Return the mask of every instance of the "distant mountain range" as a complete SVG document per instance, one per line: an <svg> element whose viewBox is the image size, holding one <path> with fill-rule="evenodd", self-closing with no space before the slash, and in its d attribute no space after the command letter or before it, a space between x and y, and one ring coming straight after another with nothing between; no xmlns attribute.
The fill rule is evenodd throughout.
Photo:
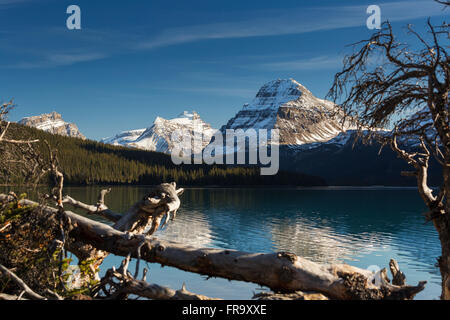
<svg viewBox="0 0 450 320"><path fill-rule="evenodd" d="M223 133L227 129L278 129L280 133L280 144L294 146L307 146L315 144L345 139L347 131L353 129L352 125L347 123L342 125L343 111L332 102L317 98L305 87L293 79L271 81L262 86L251 103L244 104L241 110L220 129ZM167 153L172 152L171 134L178 129L186 129L192 136L196 133L202 133L204 137L203 147L207 145L213 135L217 130L201 119L200 115L194 111L185 111L175 118L167 119L157 116L152 125L145 129L134 129L121 132L112 137L104 138L99 141L107 144L118 145L152 151ZM52 133L76 137L84 136L79 132L75 124L69 124L63 121L60 114L53 112L53 113L21 119L20 123ZM343 133L345 137L336 137Z"/></svg>
<svg viewBox="0 0 450 320"><path fill-rule="evenodd" d="M348 139L347 131L355 128L349 123L342 124L344 115L341 109L331 102L317 98L305 87L293 79L287 80L274 80L262 86L251 103L244 104L241 110L220 129L224 134L226 129L278 129L280 133L280 145L313 147L316 143L325 143ZM113 137L102 139L103 143L133 147L140 149L170 153L172 149L170 136L177 129L185 129L193 135L196 131L204 134L203 148L207 145L216 130L202 120L196 112L185 112L173 119L164 119L158 116L149 129L139 129L122 132Z"/></svg>
<svg viewBox="0 0 450 320"><path fill-rule="evenodd" d="M388 148L378 155L379 148L376 144L370 146L359 143L355 144L355 124L343 121L344 114L340 107L329 101L317 98L305 87L293 79L277 80L264 84L251 102L244 105L220 130L224 133L226 129L278 129L280 134L280 169L322 177L330 185L415 185L414 179L401 177L399 172L410 168ZM138 129L121 132L113 137L102 139L103 143L166 153L172 152L171 134L178 129L186 129L192 137L195 133L204 133L203 147L207 146L216 131L195 112L185 111L171 120L157 117L151 126L146 129ZM22 119L21 123L54 133L78 137L84 137L73 124L66 124L58 113ZM434 167L430 173L431 184L438 180L439 174Z"/></svg>

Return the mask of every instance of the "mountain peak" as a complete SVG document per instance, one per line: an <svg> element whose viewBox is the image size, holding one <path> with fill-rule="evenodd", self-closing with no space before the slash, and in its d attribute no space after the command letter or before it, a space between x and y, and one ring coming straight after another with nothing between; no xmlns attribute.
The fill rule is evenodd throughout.
<svg viewBox="0 0 450 320"><path fill-rule="evenodd" d="M200 119L200 118L199 114L195 111L186 111L186 110L184 111L178 115L178 118L186 118L191 120Z"/></svg>
<svg viewBox="0 0 450 320"><path fill-rule="evenodd" d="M257 110L268 109L277 110L281 106L300 105L299 101L306 101L317 100L309 90L291 77L290 79L279 79L270 81L264 84L259 90L252 102L243 106L243 110ZM302 103L303 107L307 107L310 103Z"/></svg>
<svg viewBox="0 0 450 320"><path fill-rule="evenodd" d="M32 121L45 119L52 120L62 120L62 116L61 114L56 112L57 111L52 111L52 112L36 116L24 117L21 121L20 119L19 123L23 124L22 122L28 121Z"/></svg>
<svg viewBox="0 0 450 320"><path fill-rule="evenodd" d="M289 79L281 79L273 80L263 85L257 93L256 98L273 97L288 97L294 99L301 97L304 92L311 93L306 88L295 80L291 78Z"/></svg>
<svg viewBox="0 0 450 320"><path fill-rule="evenodd" d="M280 144L295 145L328 141L349 128L343 126L341 122L343 114L342 110L331 101L323 100L316 97L305 87L295 80L291 79L279 79L268 82L261 87L256 96L250 104L244 104L243 108L220 130L231 129L268 129L266 130L276 129L280 130Z"/></svg>
<svg viewBox="0 0 450 320"><path fill-rule="evenodd" d="M44 114L36 116L25 117L17 123L27 126L36 128L53 134L57 134L65 136L81 138L82 139L87 139L79 130L75 123L68 123L64 121L61 114L54 111L48 114Z"/></svg>
<svg viewBox="0 0 450 320"><path fill-rule="evenodd" d="M144 130L134 130L123 132L111 138L106 138L100 141L109 144L120 145L158 152L170 153L174 146L171 137L172 133L176 130L185 130L193 135L199 133L204 135L205 142L203 143L203 147L207 145L215 131L210 125L202 120L197 112L193 111L184 111L176 117L171 119L167 119L157 116L152 126Z"/></svg>
<svg viewBox="0 0 450 320"><path fill-rule="evenodd" d="M61 114L56 112L57 111L54 111L48 114L44 114L40 116L37 117L41 117L45 116L54 120L62 120L62 116Z"/></svg>

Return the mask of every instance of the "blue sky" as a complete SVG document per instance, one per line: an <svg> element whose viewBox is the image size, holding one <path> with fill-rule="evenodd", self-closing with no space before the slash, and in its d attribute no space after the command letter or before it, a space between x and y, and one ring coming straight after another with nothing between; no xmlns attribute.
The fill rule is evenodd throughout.
<svg viewBox="0 0 450 320"><path fill-rule="evenodd" d="M442 21L450 13L431 0L398 1L302 1L230 0L226 1L202 0L145 1L141 0L118 1L80 0L0 0L0 100L14 99L18 106L10 118L15 122L23 117L54 111L61 112L66 121L75 122L86 136L97 140L124 130L149 127L156 116L173 117L185 110L197 110L204 120L219 128L240 109L244 103L251 101L259 88L266 82L278 78L294 78L308 88L317 96L323 98L331 85L334 74L340 69L343 56L350 51L347 45L369 37L373 31L366 28L366 7L371 4L379 4L383 20L389 19L400 34L405 33L404 26L411 22L419 32L425 30L426 17L432 16L433 21ZM66 25L66 7L76 3L81 9L82 30L67 30Z"/></svg>

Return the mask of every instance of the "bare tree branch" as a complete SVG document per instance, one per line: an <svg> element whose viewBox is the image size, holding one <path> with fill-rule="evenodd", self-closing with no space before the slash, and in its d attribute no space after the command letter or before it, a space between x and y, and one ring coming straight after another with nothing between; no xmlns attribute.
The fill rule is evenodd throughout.
<svg viewBox="0 0 450 320"><path fill-rule="evenodd" d="M11 271L9 270L4 266L0 264L0 270L5 276L10 278L11 279L21 288L25 291L26 295L35 300L47 300L46 298L36 293L30 288L28 286L25 282L17 276Z"/></svg>
<svg viewBox="0 0 450 320"><path fill-rule="evenodd" d="M63 197L63 204L68 204L76 208L82 209L89 214L98 215L112 222L116 222L121 219L123 215L119 213L116 213L110 210L104 203L104 199L105 195L111 191L111 189L105 189L100 192L98 204L94 205L89 205L82 202L74 199L67 195Z"/></svg>
<svg viewBox="0 0 450 320"><path fill-rule="evenodd" d="M408 32L411 42L415 42L416 46L401 43L395 38L391 25L385 21L380 31L373 34L370 38L354 45L355 51L344 59L343 69L335 75L334 82L328 96L341 105L347 115L357 121L359 137L365 142L369 142L373 139L378 140L382 146L389 144L399 157L412 167L414 171L401 172L403 175L416 177L419 194L430 211L425 214L428 221L432 221L440 236L442 255L439 260L442 278L442 299L450 299L450 223L450 114L449 101L450 79L450 59L447 51L449 47L439 44L448 42L449 34L449 25L445 22L435 27L428 18L427 25L427 34L420 34L408 25ZM431 158L441 167L443 174L442 184L438 196L429 185L428 174ZM448 6L448 1L437 1ZM393 126L395 130L387 130Z"/></svg>
<svg viewBox="0 0 450 320"><path fill-rule="evenodd" d="M99 286L99 289L107 292L108 299L114 299L118 297L126 297L130 294L154 300L219 300L221 299L211 298L203 295L197 294L187 291L185 285L180 289L176 291L172 289L155 284L150 284L143 280L138 280L127 271L130 259L129 255L122 263L121 267L117 271L115 268L109 269L106 273ZM108 286L110 290L105 289Z"/></svg>

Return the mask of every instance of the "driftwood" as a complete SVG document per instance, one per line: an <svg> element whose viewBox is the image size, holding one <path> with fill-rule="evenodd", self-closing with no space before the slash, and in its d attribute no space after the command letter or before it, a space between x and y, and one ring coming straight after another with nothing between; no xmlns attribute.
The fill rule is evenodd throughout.
<svg viewBox="0 0 450 320"><path fill-rule="evenodd" d="M270 292L264 292L253 295L253 299L262 300L329 300L325 295L318 293L297 291L293 293L282 294Z"/></svg>
<svg viewBox="0 0 450 320"><path fill-rule="evenodd" d="M101 190L98 202L95 206L82 203L68 196L63 197L62 203L70 205L77 208L82 209L89 214L98 215L114 223L112 228L129 233L144 234L151 235L159 228L164 217L166 223L175 216L180 204L179 196L185 191L181 188L177 189L175 183L163 183L154 189L141 200L132 206L127 213L123 214L113 212L106 206L104 200L105 196L111 190ZM85 242L84 239L80 239L70 244L68 249L76 255L81 260L93 259L97 261L93 264L93 268L97 268L111 251L105 250L98 250L99 248Z"/></svg>
<svg viewBox="0 0 450 320"><path fill-rule="evenodd" d="M1 293L0 294L0 301L3 300L7 301L24 300L29 300L20 296L7 294Z"/></svg>
<svg viewBox="0 0 450 320"><path fill-rule="evenodd" d="M77 227L74 231L74 236L83 238L88 237L92 244L117 255L125 256L130 253L134 257L138 257L137 252L140 247L140 259L150 262L157 262L163 265L169 265L183 270L211 276L251 282L266 286L277 292L312 291L318 292L334 299L410 299L424 288L424 281L417 286L395 286L385 282L378 286L372 283L376 276L369 271L345 265L333 265L323 266L289 253L279 253L263 254L205 248L196 248L182 244L160 240L139 235L132 235L118 231L100 224L85 224L84 219L76 219Z"/></svg>
<svg viewBox="0 0 450 320"><path fill-rule="evenodd" d="M147 269L143 269L144 273L142 280L135 279L137 275L133 276L128 270L128 266L130 261L130 254L122 263L121 267L117 270L114 268L108 270L98 287L97 291L102 291L110 299L116 299L119 297L125 297L131 294L134 295L154 300L221 300L219 299L211 298L203 295L197 294L187 291L185 285L179 290L176 291L166 287L155 284L150 284L146 282ZM135 270L138 271L138 266Z"/></svg>
<svg viewBox="0 0 450 320"><path fill-rule="evenodd" d="M113 222L117 222L122 216L122 214L119 214L112 211L105 205L105 201L104 199L106 195L112 190L110 189L105 189L100 192L98 201L96 205L90 205L74 199L68 195L64 196L62 200L63 204L68 204L76 208L82 209L87 213L93 215L97 215L102 217L108 220Z"/></svg>
<svg viewBox="0 0 450 320"><path fill-rule="evenodd" d="M391 259L389 265L391 273L393 277L392 283L395 285L403 286L406 282L406 277L402 271L401 273L398 263L393 259Z"/></svg>
<svg viewBox="0 0 450 320"><path fill-rule="evenodd" d="M69 196L65 196L62 200L63 204L68 204L76 208L82 209L88 214L101 216L114 223L113 228L123 231L138 233L153 234L159 227L162 219L166 216L166 222L175 216L178 209L181 203L179 197L184 191L182 188L176 189L176 183L163 183L154 189L140 201L133 205L127 213L124 214L112 212L105 204L105 195L109 193L110 189L100 190L99 199L96 205L85 204L76 200Z"/></svg>
<svg viewBox="0 0 450 320"><path fill-rule="evenodd" d="M111 253L119 256L130 257L149 262L154 262L203 275L250 282L265 286L279 294L292 294L299 291L319 294L331 299L411 299L424 288L426 282L421 282L416 286L390 284L384 269L377 273L343 264L321 265L287 252L271 253L255 253L207 248L198 248L170 241L159 240L146 234L147 228L149 235L153 233L161 223L163 216L168 220L171 211L174 215L179 205L179 195L183 189L177 190L175 184L163 184L132 207L129 212L111 226L90 219L66 210L60 212L69 228L69 236L76 244L86 246L88 252L98 252ZM115 279L127 284L121 294L141 294L151 299L166 298L180 298L182 293L148 284L136 279L137 273L132 279L127 272L110 271L109 280ZM41 209L50 214L58 214L58 209L46 206ZM39 204L29 200L21 200L20 204L26 206L35 206ZM0 201L8 199L8 195L0 195ZM200 295L191 294L191 299L200 297ZM71 252L73 244L69 244L67 249ZM394 279L400 271L393 273ZM103 261L104 256L100 256L99 260ZM397 270L394 265L390 270ZM94 214L95 210L89 210Z"/></svg>

